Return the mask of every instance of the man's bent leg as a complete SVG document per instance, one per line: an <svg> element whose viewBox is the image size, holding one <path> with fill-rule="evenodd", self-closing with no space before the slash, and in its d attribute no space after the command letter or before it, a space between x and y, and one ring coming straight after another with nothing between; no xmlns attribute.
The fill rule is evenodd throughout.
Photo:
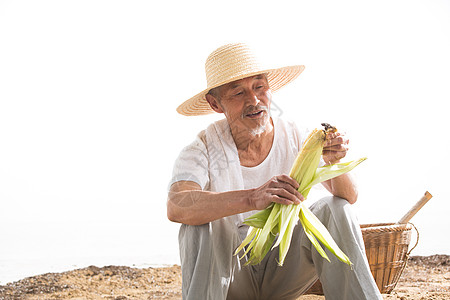
<svg viewBox="0 0 450 300"><path fill-rule="evenodd" d="M279 246L268 253L261 264L264 264L265 268L260 285L261 287L261 299L275 299L279 300L296 299L310 288L318 278L316 272L311 253L311 244L304 232L300 221L294 229L290 246L286 257L283 266L278 266L279 256Z"/></svg>
<svg viewBox="0 0 450 300"><path fill-rule="evenodd" d="M245 259L241 261L241 265L234 269L234 273L229 287L227 296L227 300L260 300L259 293L259 287L257 277L257 270L258 266L250 266L252 265L243 266Z"/></svg>
<svg viewBox="0 0 450 300"><path fill-rule="evenodd" d="M322 258L316 250L312 248L312 258L321 282L327 300L332 300L353 299L358 300L371 299L382 299L381 295L372 276L368 262L366 257L364 244L359 224L350 204L346 200L336 197L326 197L315 203L310 208L326 227L344 253L348 256L353 264L352 268L338 260L336 256L325 249L331 263Z"/></svg>
<svg viewBox="0 0 450 300"><path fill-rule="evenodd" d="M326 250L331 263L324 259L312 245L303 230L300 221L294 230L290 248L283 266L278 266L278 247L268 254L262 263L267 263L264 278L261 284L261 299L297 299L301 294L305 293L316 280L319 274L327 300L355 299L359 300L370 299L382 299L371 273L365 254L365 250L359 225L350 205L346 200L335 197L326 197L313 204L310 208L327 228L341 249L347 254L354 265L351 267L337 259L335 255Z"/></svg>
<svg viewBox="0 0 450 300"><path fill-rule="evenodd" d="M290 249L287 254L283 267L278 266L279 256L279 248L269 251L260 263L256 265L243 266L241 269L236 268L234 274L233 282L231 283L227 299L234 300L270 300L275 299L279 300L296 299L310 287L318 278L312 261L310 248L311 244L306 236L300 223L298 223L294 230L292 237ZM242 265L248 260L245 256L241 261Z"/></svg>
<svg viewBox="0 0 450 300"><path fill-rule="evenodd" d="M227 292L232 278L233 271L239 264L236 256L233 256L233 252L239 244L238 233L234 224L227 217L204 225L196 226L187 225L183 224L180 229L179 236L180 255L182 275L182 291L183 299L194 300L202 299L221 300L226 299Z"/></svg>

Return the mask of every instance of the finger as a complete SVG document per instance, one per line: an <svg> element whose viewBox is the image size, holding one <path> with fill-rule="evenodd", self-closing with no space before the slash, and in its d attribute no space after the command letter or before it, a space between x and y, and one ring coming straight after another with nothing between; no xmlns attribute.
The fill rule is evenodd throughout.
<svg viewBox="0 0 450 300"><path fill-rule="evenodd" d="M279 181L277 186L276 184L276 187L278 187L282 188L286 190L290 193L297 197L300 201L304 201L304 198L298 190L299 186L298 182L288 176L290 183Z"/></svg>
<svg viewBox="0 0 450 300"><path fill-rule="evenodd" d="M346 145L340 144L338 145L328 146L323 148L323 151L331 151L342 152L346 152L348 151L348 147Z"/></svg>
<svg viewBox="0 0 450 300"><path fill-rule="evenodd" d="M328 132L326 135L326 140L331 140L342 135L340 132Z"/></svg>
<svg viewBox="0 0 450 300"><path fill-rule="evenodd" d="M325 151L323 152L324 160L329 161L337 161L345 157L347 152L345 151Z"/></svg>
<svg viewBox="0 0 450 300"><path fill-rule="evenodd" d="M290 185L285 184L285 185L281 187L290 194L294 196L295 198L292 200L297 204L301 203L300 202L305 200L303 196L298 190L294 188Z"/></svg>
<svg viewBox="0 0 450 300"><path fill-rule="evenodd" d="M348 148L344 148L346 147L343 148L338 150L334 149L328 150L330 149L323 149L322 155L324 156L329 155L333 155L344 154L344 155L348 152Z"/></svg>
<svg viewBox="0 0 450 300"><path fill-rule="evenodd" d="M300 199L299 196L303 198L303 196L295 190L288 191L287 189L281 188L273 188L275 189L271 189L270 193L275 196L288 200L290 203L291 204L298 204L304 199Z"/></svg>
<svg viewBox="0 0 450 300"><path fill-rule="evenodd" d="M272 200L272 202L277 203L284 205L291 205L295 204L294 202L287 199L279 196L277 195L273 195Z"/></svg>
<svg viewBox="0 0 450 300"><path fill-rule="evenodd" d="M300 201L304 201L305 199L303 195L298 191L298 188L295 188L289 187L287 190L291 193Z"/></svg>
<svg viewBox="0 0 450 300"><path fill-rule="evenodd" d="M299 186L298 182L294 179L287 175L283 174L283 175L276 176L277 181L283 183L285 183L291 186L295 189L297 190L299 187Z"/></svg>
<svg viewBox="0 0 450 300"><path fill-rule="evenodd" d="M278 195L272 195L271 200L273 202L285 205L297 205L301 203L301 201L297 198L291 199Z"/></svg>
<svg viewBox="0 0 450 300"><path fill-rule="evenodd" d="M336 145L347 145L349 143L349 139L343 136L339 136L331 139L327 139L324 145L324 147L326 147Z"/></svg>

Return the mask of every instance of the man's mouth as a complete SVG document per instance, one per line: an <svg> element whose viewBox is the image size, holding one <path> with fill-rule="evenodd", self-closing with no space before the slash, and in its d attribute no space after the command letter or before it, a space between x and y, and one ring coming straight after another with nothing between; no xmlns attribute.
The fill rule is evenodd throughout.
<svg viewBox="0 0 450 300"><path fill-rule="evenodd" d="M257 118L261 117L264 111L265 110L256 110L258 111L254 111L246 114L246 117L251 118Z"/></svg>

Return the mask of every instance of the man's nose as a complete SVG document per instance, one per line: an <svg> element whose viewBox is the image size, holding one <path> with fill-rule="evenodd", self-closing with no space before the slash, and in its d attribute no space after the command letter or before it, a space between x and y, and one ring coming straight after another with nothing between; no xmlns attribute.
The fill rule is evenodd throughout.
<svg viewBox="0 0 450 300"><path fill-rule="evenodd" d="M248 93L248 95L247 100L246 98L248 104L251 105L255 106L259 104L260 100L256 94L253 90L250 90Z"/></svg>

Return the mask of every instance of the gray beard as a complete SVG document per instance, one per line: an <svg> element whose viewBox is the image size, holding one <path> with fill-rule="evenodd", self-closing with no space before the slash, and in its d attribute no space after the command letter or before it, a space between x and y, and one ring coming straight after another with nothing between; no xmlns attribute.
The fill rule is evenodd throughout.
<svg viewBox="0 0 450 300"><path fill-rule="evenodd" d="M257 136L263 133L266 129L266 125L261 125L256 128L251 130L250 133L253 136Z"/></svg>

